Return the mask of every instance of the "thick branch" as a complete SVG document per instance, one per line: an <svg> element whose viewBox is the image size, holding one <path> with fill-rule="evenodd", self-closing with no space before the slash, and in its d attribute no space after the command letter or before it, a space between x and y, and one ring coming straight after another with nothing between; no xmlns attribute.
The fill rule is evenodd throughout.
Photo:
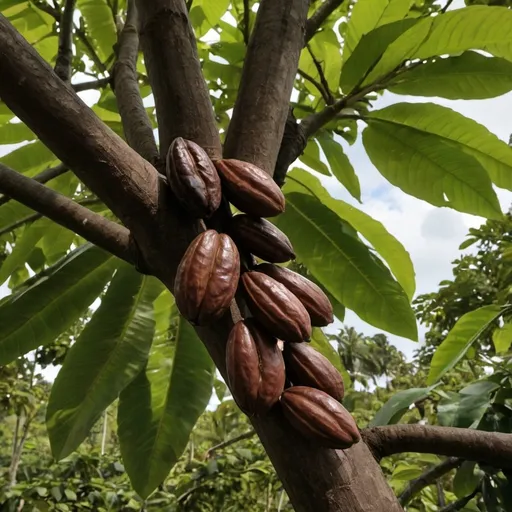
<svg viewBox="0 0 512 512"><path fill-rule="evenodd" d="M110 77L107 77L96 80L74 84L72 84L72 87L75 92L80 92L93 89L98 89L102 88L106 86L110 83L111 79Z"/></svg>
<svg viewBox="0 0 512 512"><path fill-rule="evenodd" d="M512 468L512 434L480 431L471 429L407 424L408 425L396 425L366 429L362 431L363 438L378 459L398 453L408 452L431 453L448 456L460 457L466 460L484 462L495 467Z"/></svg>
<svg viewBox="0 0 512 512"><path fill-rule="evenodd" d="M73 17L76 0L66 0L64 6L61 17L59 27L59 40L58 53L55 66L55 73L64 81L69 83L71 76L73 54L72 50L73 36Z"/></svg>
<svg viewBox="0 0 512 512"><path fill-rule="evenodd" d="M307 20L306 27L306 41L309 41L315 34L324 22L332 13L338 7L342 4L344 0L325 0L320 6L314 14Z"/></svg>
<svg viewBox="0 0 512 512"><path fill-rule="evenodd" d="M238 95L224 145L224 157L235 157L256 164L272 175L276 163L288 113L288 106L297 70L300 52L304 44L304 33L309 1L305 0L284 0L277 2L273 0L262 0L257 13L256 20L244 63Z"/></svg>
<svg viewBox="0 0 512 512"><path fill-rule="evenodd" d="M464 460L456 457L450 457L439 464L429 469L417 478L411 481L400 495L399 497L399 501L402 506L406 505L408 502L424 488L432 484L437 480L452 470L458 468Z"/></svg>
<svg viewBox="0 0 512 512"><path fill-rule="evenodd" d="M60 176L69 170L64 164L60 164L54 167L45 169L34 177L32 178L33 180L43 184L48 182L53 179ZM0 196L0 206L5 204L12 199L8 196Z"/></svg>
<svg viewBox="0 0 512 512"><path fill-rule="evenodd" d="M158 165L159 155L150 120L144 107L139 88L136 69L139 43L137 28L137 14L135 6L135 0L129 0L127 18L119 39L119 54L114 69L114 78L113 83L125 136L128 144L143 157L154 165Z"/></svg>
<svg viewBox="0 0 512 512"><path fill-rule="evenodd" d="M130 234L126 228L99 215L76 203L70 199L19 173L5 166L0 163L0 191L46 216L55 222L71 230L84 238L124 260L133 263L133 256L130 251Z"/></svg>
<svg viewBox="0 0 512 512"><path fill-rule="evenodd" d="M159 132L160 154L164 159L170 144L177 136L192 140L204 148L212 158L219 158L221 151L220 142L207 86L202 74L193 30L188 19L187 8L183 0L137 0L137 7L141 24L140 33L145 62L155 99Z"/></svg>

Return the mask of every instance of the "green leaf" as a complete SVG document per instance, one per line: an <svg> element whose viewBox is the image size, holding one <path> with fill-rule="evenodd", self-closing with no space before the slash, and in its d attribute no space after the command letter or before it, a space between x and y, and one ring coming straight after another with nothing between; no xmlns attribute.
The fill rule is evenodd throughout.
<svg viewBox="0 0 512 512"><path fill-rule="evenodd" d="M189 323L180 316L177 308L173 307L171 321L171 342L162 341L153 345L147 366L121 394L118 413L118 429L123 460L132 485L140 496L145 499L165 478L184 451L195 423L206 407L211 396L214 376L214 366L204 346Z"/></svg>
<svg viewBox="0 0 512 512"><path fill-rule="evenodd" d="M36 136L24 123L9 123L11 122L3 124L0 128L0 138L1 144L15 144L27 141L35 140Z"/></svg>
<svg viewBox="0 0 512 512"><path fill-rule="evenodd" d="M409 481L418 477L423 473L423 468L417 465L413 464L403 463L399 463L393 471L391 478L395 480Z"/></svg>
<svg viewBox="0 0 512 512"><path fill-rule="evenodd" d="M322 67L325 78L329 87L330 91L337 92L342 65L342 60L340 48L340 44L333 30L324 29L323 31L317 33L314 38L310 41L309 45L313 54ZM319 78L318 72L314 66L314 72L309 74ZM309 56L309 52L303 52L304 54Z"/></svg>
<svg viewBox="0 0 512 512"><path fill-rule="evenodd" d="M500 187L512 190L512 148L498 138L482 125L448 108L432 103L400 103L368 114L372 118L390 123L389 128L407 126L420 133L433 135L442 140L476 158L486 170L495 184Z"/></svg>
<svg viewBox="0 0 512 512"><path fill-rule="evenodd" d="M329 170L325 163L321 161L319 147L317 142L314 138L310 138L308 142L303 154L299 157L302 163L309 167L315 171L325 175L330 176Z"/></svg>
<svg viewBox="0 0 512 512"><path fill-rule="evenodd" d="M512 63L504 59L484 56L475 52L466 52L459 56L441 59L421 65L398 75L387 89L396 94L413 95L426 97L434 96L452 99L485 99L500 96L512 90Z"/></svg>
<svg viewBox="0 0 512 512"><path fill-rule="evenodd" d="M58 460L67 456L80 445L102 413L117 397L122 390L133 380L145 365L155 330L155 322L153 316L153 302L162 289L161 283L154 278L144 277L129 265L123 263L117 271L100 305L66 356L64 363L52 387L47 409L46 420L53 456Z"/></svg>
<svg viewBox="0 0 512 512"><path fill-rule="evenodd" d="M295 168L286 177L297 182L310 193L315 196L326 206L341 218L346 221L366 239L387 263L398 281L411 300L415 292L415 274L413 265L409 254L398 240L386 230L382 224L365 213L348 204L341 200L332 198L317 178L301 169Z"/></svg>
<svg viewBox="0 0 512 512"><path fill-rule="evenodd" d="M467 461L463 461L456 473L453 480L453 491L458 498L462 498L472 493L478 485L480 481L480 477L475 472L476 462Z"/></svg>
<svg viewBox="0 0 512 512"><path fill-rule="evenodd" d="M46 168L50 166L57 161L55 157L50 150L46 148L41 141L38 140L20 147L0 158L0 162L18 172L31 177Z"/></svg>
<svg viewBox="0 0 512 512"><path fill-rule="evenodd" d="M463 250L471 246L477 242L478 240L474 238L469 238L462 242L458 248L459 250Z"/></svg>
<svg viewBox="0 0 512 512"><path fill-rule="evenodd" d="M332 173L338 180L349 192L354 198L361 202L361 192L358 178L350 161L344 152L342 145L338 143L331 137L324 133L318 137L318 141L329 163Z"/></svg>
<svg viewBox="0 0 512 512"><path fill-rule="evenodd" d="M408 18L381 26L364 35L361 39L351 55L344 63L340 79L340 86L345 94L351 92L373 67L382 55L386 48L402 34L418 22L418 19Z"/></svg>
<svg viewBox="0 0 512 512"><path fill-rule="evenodd" d="M24 9L11 16L8 15L9 20L14 27L31 45L50 33L54 19L52 16L39 9L33 5L28 3L24 3L27 7Z"/></svg>
<svg viewBox="0 0 512 512"><path fill-rule="evenodd" d="M31 225L26 227L14 247L14 248L4 261L0 267L0 285L4 283L14 271L26 263L37 243L44 234L49 224L48 219L40 219Z"/></svg>
<svg viewBox="0 0 512 512"><path fill-rule="evenodd" d="M6 299L0 306L0 365L6 364L18 357L38 347L54 341L56 337L72 325L97 297L110 278L118 262L109 254L93 246L87 246L77 251L58 266L53 274L37 280L34 285Z"/></svg>
<svg viewBox="0 0 512 512"><path fill-rule="evenodd" d="M478 160L436 137L405 126L400 126L379 120L369 119L369 126L363 131L363 143L371 161L383 176L392 184L409 194L437 206L447 206L459 211L494 219L501 218L502 214L499 202L488 175Z"/></svg>
<svg viewBox="0 0 512 512"><path fill-rule="evenodd" d="M387 268L372 255L366 246L353 237L339 217L296 181L288 180L284 188L287 204L286 212L273 220L289 237L295 249L299 261L303 262L314 277L340 302L352 310L362 319L373 325L398 335L415 339L417 335L416 322L405 292L393 278Z"/></svg>
<svg viewBox="0 0 512 512"><path fill-rule="evenodd" d="M382 76L393 70L403 62L412 59L425 59L440 55L455 55L471 49L487 50L491 53L496 53L510 60L512 56L512 11L501 7L479 6L472 6L451 11L432 17L424 18L390 45L386 50L377 65L365 80L364 85L371 83Z"/></svg>
<svg viewBox="0 0 512 512"><path fill-rule="evenodd" d="M493 332L492 337L496 352L497 354L505 353L508 351L512 343L512 323L506 323L502 328L497 329Z"/></svg>
<svg viewBox="0 0 512 512"><path fill-rule="evenodd" d="M347 27L344 40L344 45L343 60L345 63L363 36L378 27L400 20L406 16L412 4L412 0L358 0L354 6Z"/></svg>
<svg viewBox="0 0 512 512"><path fill-rule="evenodd" d="M343 363L337 352L329 342L327 338L321 329L317 327L313 327L310 345L316 350L329 360L329 361L340 373L347 388L351 385L351 380L349 375L343 364Z"/></svg>
<svg viewBox="0 0 512 512"><path fill-rule="evenodd" d="M95 44L96 50L101 61L104 63L113 52L113 47L117 40L117 33L112 12L106 0L77 0L76 6L83 16L86 26L88 35L92 38Z"/></svg>
<svg viewBox="0 0 512 512"><path fill-rule="evenodd" d="M381 408L369 424L369 427L382 426L392 424L396 424L407 411L412 404L427 397L434 388L435 386L425 388L413 388L400 391L392 396Z"/></svg>
<svg viewBox="0 0 512 512"><path fill-rule="evenodd" d="M462 359L469 348L495 320L496 320L507 310L502 307L494 305L489 305L470 312L463 315L456 323L442 343L437 348L432 359L429 374L427 380L427 384L431 385L437 382Z"/></svg>
<svg viewBox="0 0 512 512"><path fill-rule="evenodd" d="M211 28L215 27L228 8L229 4L229 0L218 0L214 1L208 0L195 0L192 5L192 8L190 12L190 19L198 38L204 36Z"/></svg>

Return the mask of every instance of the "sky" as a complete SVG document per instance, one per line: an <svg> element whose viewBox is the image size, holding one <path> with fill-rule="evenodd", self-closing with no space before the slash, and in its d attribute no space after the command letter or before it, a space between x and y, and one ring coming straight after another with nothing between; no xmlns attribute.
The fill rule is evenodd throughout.
<svg viewBox="0 0 512 512"><path fill-rule="evenodd" d="M362 204L357 203L334 178L320 177L332 196L345 200L380 221L405 247L410 254L416 271L417 295L436 290L440 281L452 277L451 262L462 254L458 249L469 228L481 225L486 219L457 212L448 208L438 208L404 193L387 182L370 162L359 138L352 147L343 141L343 149L349 157L360 180L362 192ZM375 109L399 102L434 102L453 109L482 124L504 141L508 142L512 129L512 93L494 99L473 101L451 101L439 98L425 98L401 96L386 93L373 104ZM347 311L344 323L367 335L372 335L382 331L362 321L353 312ZM388 334L388 338L410 358L419 344ZM496 189L504 212L512 203L512 192ZM96 101L98 92L79 93L83 100L90 105ZM328 331L336 331L343 324L336 322L329 326ZM0 298L9 292L5 284L0 287ZM463 0L454 0L452 8L463 7ZM0 146L0 156L6 153L6 146ZM424 329L420 325L420 340ZM48 372L48 378L53 378L53 372ZM463 252L471 252L471 248Z"/></svg>

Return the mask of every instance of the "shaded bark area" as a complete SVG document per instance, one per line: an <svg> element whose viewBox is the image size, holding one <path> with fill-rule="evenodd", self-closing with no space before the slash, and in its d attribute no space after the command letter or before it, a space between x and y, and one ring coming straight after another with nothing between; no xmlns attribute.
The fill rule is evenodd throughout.
<svg viewBox="0 0 512 512"><path fill-rule="evenodd" d="M260 4L253 32L249 44L243 68L241 82L231 121L228 130L224 147L224 157L235 158L253 163L272 175L279 151L289 110L289 102L297 69L300 52L304 43L305 26L309 2L305 0L263 0Z"/></svg>
<svg viewBox="0 0 512 512"><path fill-rule="evenodd" d="M184 0L136 0L140 21L140 34L145 61L155 99L159 132L160 155L165 158L169 146L173 139L179 136L196 142L213 158L219 158L221 154L221 145L216 127L213 109L198 58L195 37L188 18L186 6Z"/></svg>

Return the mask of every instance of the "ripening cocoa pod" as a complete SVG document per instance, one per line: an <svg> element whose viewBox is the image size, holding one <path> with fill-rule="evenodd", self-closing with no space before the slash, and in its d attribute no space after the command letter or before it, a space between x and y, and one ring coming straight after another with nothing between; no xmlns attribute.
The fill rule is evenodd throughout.
<svg viewBox="0 0 512 512"><path fill-rule="evenodd" d="M285 368L282 353L277 344L277 340L258 328L253 319L245 319L238 322L234 325L228 339L226 353L226 361L228 384L235 400L241 410L249 416L265 414L278 400L284 388L285 378Z"/></svg>
<svg viewBox="0 0 512 512"><path fill-rule="evenodd" d="M312 325L320 327L325 326L333 322L333 309L329 300L323 291L313 282L299 274L286 268L264 263L255 267L255 270L262 272L284 285L300 300L310 315Z"/></svg>
<svg viewBox="0 0 512 512"><path fill-rule="evenodd" d="M276 216L285 211L285 198L280 188L267 173L255 165L235 159L224 159L213 162L222 179L224 191L228 200L240 211L259 217L271 217Z"/></svg>
<svg viewBox="0 0 512 512"><path fill-rule="evenodd" d="M285 390L280 401L285 416L292 425L306 437L327 448L345 449L360 441L361 437L356 424L350 413L336 400L322 391L304 386L294 386Z"/></svg>
<svg viewBox="0 0 512 512"><path fill-rule="evenodd" d="M178 137L171 144L167 153L166 170L168 181L176 199L185 210L196 218L209 218L218 208L221 201L222 192L220 178L213 163L205 151L194 142Z"/></svg>
<svg viewBox="0 0 512 512"><path fill-rule="evenodd" d="M285 262L296 257L294 253L293 248L287 236L270 222L262 218L257 218L244 214L240 214L233 217L231 221L229 233L238 246L258 257L264 260L277 263Z"/></svg>
<svg viewBox="0 0 512 512"><path fill-rule="evenodd" d="M337 400L341 402L344 396L344 386L343 379L340 373L330 362L327 358L307 344L285 344L283 354L286 365L286 372L289 379L294 386L306 386L321 390Z"/></svg>
<svg viewBox="0 0 512 512"><path fill-rule="evenodd" d="M185 253L178 267L175 282L175 300L180 313L192 323L198 325L204 324L220 318L230 306L235 294L240 274L240 257L235 244L227 234L220 234L213 230L207 230L196 237L192 242Z"/></svg>
<svg viewBox="0 0 512 512"><path fill-rule="evenodd" d="M249 271L242 274L241 280L244 287L248 306L251 313L269 333L286 342L301 342L309 340L311 336L311 327L309 315L299 300L283 285L263 273L253 271Z"/></svg>

